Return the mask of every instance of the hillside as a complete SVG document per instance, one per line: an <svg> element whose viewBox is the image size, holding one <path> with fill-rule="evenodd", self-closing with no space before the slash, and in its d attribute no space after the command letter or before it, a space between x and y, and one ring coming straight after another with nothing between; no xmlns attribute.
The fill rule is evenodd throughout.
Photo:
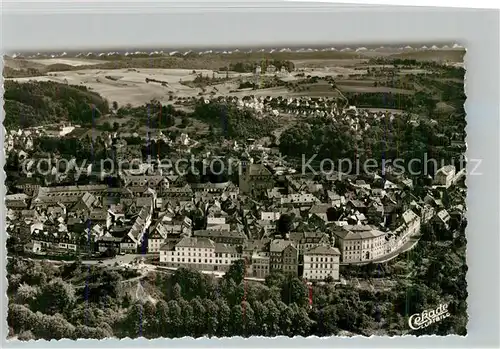
<svg viewBox="0 0 500 349"><path fill-rule="evenodd" d="M91 123L93 118L97 118L101 115L109 112L108 102L99 95L93 92L89 91L86 87L67 85L54 82L38 82L32 81L25 83L21 83L5 80L4 106L5 112L4 126L8 129L37 126L51 123L67 121L77 123Z"/></svg>

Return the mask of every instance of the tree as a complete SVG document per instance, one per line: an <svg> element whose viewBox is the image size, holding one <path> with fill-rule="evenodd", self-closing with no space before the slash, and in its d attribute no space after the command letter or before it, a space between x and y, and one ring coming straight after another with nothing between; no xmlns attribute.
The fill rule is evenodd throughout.
<svg viewBox="0 0 500 349"><path fill-rule="evenodd" d="M228 270L224 275L225 280L234 280L235 284L238 285L242 282L245 276L246 272L246 265L244 260L243 259L239 259L231 263L231 264Z"/></svg>
<svg viewBox="0 0 500 349"><path fill-rule="evenodd" d="M189 302L183 299L179 300L179 305L181 310L182 324L181 333L184 335L189 335L195 323L195 315L193 309L193 308Z"/></svg>
<svg viewBox="0 0 500 349"><path fill-rule="evenodd" d="M295 303L301 306L305 305L307 302L307 288L305 284L301 280L296 277L288 277L285 281L282 286L281 295L282 301L286 304L290 304Z"/></svg>
<svg viewBox="0 0 500 349"><path fill-rule="evenodd" d="M169 308L167 303L163 300L159 300L156 305L156 311L155 318L156 322L155 327L155 331L154 331L156 336L164 337L168 337L169 315Z"/></svg>
<svg viewBox="0 0 500 349"><path fill-rule="evenodd" d="M94 339L103 339L108 338L112 336L112 333L101 327L89 327L84 325L80 325L75 327L75 338Z"/></svg>
<svg viewBox="0 0 500 349"><path fill-rule="evenodd" d="M294 219L293 215L288 214L284 214L282 215L281 215L277 223L277 231L281 234L282 238L285 238L286 234L288 234L292 228Z"/></svg>
<svg viewBox="0 0 500 349"><path fill-rule="evenodd" d="M75 291L73 286L64 281L60 278L56 278L50 282L46 286L42 288L41 293L37 300L36 308L50 315L58 313L64 314L73 309L73 306L76 300Z"/></svg>
<svg viewBox="0 0 500 349"><path fill-rule="evenodd" d="M181 286L177 283L176 282L173 288L173 298L174 300L178 300L182 299Z"/></svg>
<svg viewBox="0 0 500 349"><path fill-rule="evenodd" d="M125 317L122 322L121 328L122 328L126 336L128 336L131 338L135 338L144 336L144 308L142 304L138 302L135 302L127 309L127 313Z"/></svg>
<svg viewBox="0 0 500 349"><path fill-rule="evenodd" d="M172 300L167 303L168 307L168 317L169 321L166 330L170 337L177 337L181 336L181 332L183 324L182 321L181 308L177 300Z"/></svg>
<svg viewBox="0 0 500 349"><path fill-rule="evenodd" d="M188 117L187 116L183 116L182 119L181 123L179 127L184 128L188 127L190 124L191 123Z"/></svg>
<svg viewBox="0 0 500 349"><path fill-rule="evenodd" d="M17 299L20 303L24 303L29 305L34 303L40 292L40 289L36 286L31 286L24 283L19 286L19 287L17 291Z"/></svg>
<svg viewBox="0 0 500 349"><path fill-rule="evenodd" d="M40 316L31 311L29 308L23 305L11 303L9 304L7 320L8 325L13 327L16 332L20 332L33 329L36 326L40 325L41 321Z"/></svg>
<svg viewBox="0 0 500 349"><path fill-rule="evenodd" d="M118 110L118 105L117 101L113 101L112 104L113 108L115 111Z"/></svg>
<svg viewBox="0 0 500 349"><path fill-rule="evenodd" d="M206 334L210 337L214 335L215 335L216 332L218 327L219 322L218 315L218 309L217 304L213 301L207 298L202 300L202 303L204 307L205 311L206 330Z"/></svg>
<svg viewBox="0 0 500 349"><path fill-rule="evenodd" d="M118 131L119 127L120 129L120 124L118 122L114 122L113 125L113 131Z"/></svg>
<svg viewBox="0 0 500 349"><path fill-rule="evenodd" d="M267 335L270 336L274 336L279 335L279 325L280 313L277 307L273 301L272 300L268 300L264 303L264 307L267 308L266 325L268 331Z"/></svg>
<svg viewBox="0 0 500 349"><path fill-rule="evenodd" d="M27 330L29 331L24 331L19 334L17 338L22 341L25 341L36 340L36 338L31 331Z"/></svg>
<svg viewBox="0 0 500 349"><path fill-rule="evenodd" d="M230 322L231 310L225 300L219 298L216 302L218 310L218 316L219 322L218 320L217 336L221 337L228 336L231 334Z"/></svg>
<svg viewBox="0 0 500 349"><path fill-rule="evenodd" d="M273 273L268 274L265 279L265 284L270 288L274 287L278 287L281 288L286 279L286 276L282 273L277 272L273 272Z"/></svg>
<svg viewBox="0 0 500 349"><path fill-rule="evenodd" d="M205 320L206 320L206 310L199 298L195 298L191 300L190 304L193 310L194 315L193 320L192 333L194 337L199 337L206 333L207 324Z"/></svg>

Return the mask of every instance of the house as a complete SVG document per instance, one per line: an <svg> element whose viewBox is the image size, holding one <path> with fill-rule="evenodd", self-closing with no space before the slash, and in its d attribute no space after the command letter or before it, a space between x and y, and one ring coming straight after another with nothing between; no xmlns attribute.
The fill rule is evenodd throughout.
<svg viewBox="0 0 500 349"><path fill-rule="evenodd" d="M280 219L281 213L276 211L277 212L273 211L268 212L262 211L261 214L261 220L264 221L276 221Z"/></svg>
<svg viewBox="0 0 500 349"><path fill-rule="evenodd" d="M108 210L100 208L95 208L90 211L89 218L93 223L98 223L108 228L111 226L112 222L112 217Z"/></svg>
<svg viewBox="0 0 500 349"><path fill-rule="evenodd" d="M402 218L405 225L405 235L410 235L408 236L414 235L420 232L421 222L421 221L420 217L411 210L407 210L402 214Z"/></svg>
<svg viewBox="0 0 500 349"><path fill-rule="evenodd" d="M167 230L160 219L154 225L150 226L150 230L148 236L148 253L159 253L160 249L165 243L167 239L168 234Z"/></svg>
<svg viewBox="0 0 500 349"><path fill-rule="evenodd" d="M246 241L247 237L243 232L239 231L215 230L194 230L193 233L193 237L203 238L207 238L217 243L220 243L232 245L242 245Z"/></svg>
<svg viewBox="0 0 500 349"><path fill-rule="evenodd" d="M66 232L60 232L58 241L57 248L65 250L69 250L74 251L76 252L78 243L78 238L77 240L76 234L65 231Z"/></svg>
<svg viewBox="0 0 500 349"><path fill-rule="evenodd" d="M122 178L123 182L126 187L139 187L157 189L165 189L169 188L169 181L164 177L160 175L142 175L138 176L130 175L124 175L120 178Z"/></svg>
<svg viewBox="0 0 500 349"><path fill-rule="evenodd" d="M6 195L5 198L5 203L7 208L20 210L25 209L29 207L28 200L29 200L29 196L28 195L23 193L24 194L16 194Z"/></svg>
<svg viewBox="0 0 500 349"><path fill-rule="evenodd" d="M346 206L348 210L357 211L361 213L367 213L367 209L366 205L362 201L354 199L352 199L347 202Z"/></svg>
<svg viewBox="0 0 500 349"><path fill-rule="evenodd" d="M325 222L328 222L328 217L327 213L330 208L332 208L333 207L329 204L314 204L316 205L312 206L308 213L310 219L313 215L315 215Z"/></svg>
<svg viewBox="0 0 500 349"><path fill-rule="evenodd" d="M97 238L96 241L97 247L97 251L102 253L108 250L115 251L115 253L120 253L118 252L122 251L120 244L121 245L122 238L113 236L109 233Z"/></svg>
<svg viewBox="0 0 500 349"><path fill-rule="evenodd" d="M211 216L207 217L207 226L213 226L222 225L226 224L226 218L224 217L209 217Z"/></svg>
<svg viewBox="0 0 500 349"><path fill-rule="evenodd" d="M251 263L247 271L247 275L256 278L265 279L268 274L269 276L270 268L270 261L269 252L261 251L254 251L251 257Z"/></svg>
<svg viewBox="0 0 500 349"><path fill-rule="evenodd" d="M290 241L293 241L298 250L300 256L306 251L314 248L320 246L330 244L330 240L328 235L323 232L315 231L313 232L290 232L289 237Z"/></svg>
<svg viewBox="0 0 500 349"><path fill-rule="evenodd" d="M34 195L40 187L40 181L35 177L30 178L26 177L22 177L17 180L17 181L15 185L15 188L21 190L26 194L30 196L30 197Z"/></svg>
<svg viewBox="0 0 500 349"><path fill-rule="evenodd" d="M336 245L339 249L341 254L341 261L344 263L367 262L381 257L386 254L386 244L385 233L378 230L369 225L345 225L334 230L334 234L336 238Z"/></svg>
<svg viewBox="0 0 500 349"><path fill-rule="evenodd" d="M316 204L320 203L320 200L312 194L308 193L300 193L298 194L290 194L286 196L281 197L280 201L281 205L285 205L297 207L298 206L312 206Z"/></svg>
<svg viewBox="0 0 500 349"><path fill-rule="evenodd" d="M345 204L345 198L342 196L341 196L333 191L327 191L327 195L329 203L334 207L339 207L344 204Z"/></svg>
<svg viewBox="0 0 500 349"><path fill-rule="evenodd" d="M233 262L241 258L241 256L234 247L223 244L217 244L207 238L185 237L176 244L164 244L160 249L160 263L168 267L176 267L174 268L184 267L202 271L227 271Z"/></svg>
<svg viewBox="0 0 500 349"><path fill-rule="evenodd" d="M449 222L451 217L450 215L446 209L442 209L432 218L432 222L438 226L442 229L449 229Z"/></svg>
<svg viewBox="0 0 500 349"><path fill-rule="evenodd" d="M261 193L266 193L267 190L271 190L274 186L274 182L272 173L262 164L256 164L250 163L242 168L242 173L239 177L239 185L241 193L246 194L251 194L258 195Z"/></svg>
<svg viewBox="0 0 500 349"><path fill-rule="evenodd" d="M436 185L445 186L446 188L450 187L453 183L453 180L455 176L455 170L456 172L455 166L451 165L447 165L439 169L438 170L435 175L434 182Z"/></svg>
<svg viewBox="0 0 500 349"><path fill-rule="evenodd" d="M307 280L324 280L329 276L333 278L333 280L339 280L339 275L340 251L336 248L329 246L317 246L304 252L304 263L303 278Z"/></svg>
<svg viewBox="0 0 500 349"><path fill-rule="evenodd" d="M297 249L292 241L281 239L277 239L272 241L271 241L269 249L270 251L270 272L282 272L286 274L298 275L298 264L299 254Z"/></svg>
<svg viewBox="0 0 500 349"><path fill-rule="evenodd" d="M275 66L271 64L267 66L266 71L267 74L275 74L277 70L276 66Z"/></svg>
<svg viewBox="0 0 500 349"><path fill-rule="evenodd" d="M137 247L142 243L143 237L148 228L151 223L152 215L152 206L145 206L141 208L141 209L127 235L133 241Z"/></svg>
<svg viewBox="0 0 500 349"><path fill-rule="evenodd" d="M24 245L24 252L27 253L33 253L37 254L42 252L42 247L40 242L36 241L30 241Z"/></svg>

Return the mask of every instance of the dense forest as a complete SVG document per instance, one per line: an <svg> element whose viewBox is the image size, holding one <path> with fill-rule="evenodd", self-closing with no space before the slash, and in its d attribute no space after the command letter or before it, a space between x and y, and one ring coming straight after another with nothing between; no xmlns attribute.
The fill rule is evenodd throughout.
<svg viewBox="0 0 500 349"><path fill-rule="evenodd" d="M279 123L270 117L258 117L254 111L250 109L241 109L236 105L227 103L210 103L206 104L202 102L197 104L194 111L190 116L205 122L211 126L213 131L220 137L228 139L236 139L257 138L269 135L273 129L277 128Z"/></svg>
<svg viewBox="0 0 500 349"><path fill-rule="evenodd" d="M20 127L29 127L64 121L80 124L90 124L102 115L108 113L109 109L108 102L98 94L90 91L85 86L79 86L69 85L52 82L35 82L33 81L22 83L7 80L5 83L4 103L5 115L4 126L8 129Z"/></svg>
<svg viewBox="0 0 500 349"><path fill-rule="evenodd" d="M359 136L347 123L332 123L325 119L319 118L310 119L294 126L284 132L280 138L280 151L287 156L296 157L303 154L309 157L316 155L315 162L319 162L323 159L330 159L335 162L341 159L350 159L354 162L357 156L361 161L371 158L378 159L403 159L405 164L409 164L411 159L435 159L449 163L453 161L458 162L463 154L464 149L450 147L451 140L455 132L463 132L465 120L463 116L454 114L443 118L442 122L436 124L423 120L416 126L408 122L410 116L399 116L391 121L387 118L377 121L370 122L370 127ZM418 172L421 168L422 163L414 163L412 169ZM362 127L366 126L364 122L360 122ZM429 168L430 172L436 170Z"/></svg>

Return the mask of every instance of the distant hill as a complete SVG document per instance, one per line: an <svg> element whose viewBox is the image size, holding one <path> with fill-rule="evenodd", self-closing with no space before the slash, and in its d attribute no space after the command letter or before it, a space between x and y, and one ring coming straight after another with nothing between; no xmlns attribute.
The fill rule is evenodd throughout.
<svg viewBox="0 0 500 349"><path fill-rule="evenodd" d="M390 58L401 59L414 59L418 61L437 61L444 62L442 61L456 62L463 63L466 50L453 49L448 50L430 50L398 53L390 55Z"/></svg>
<svg viewBox="0 0 500 349"><path fill-rule="evenodd" d="M69 85L53 82L40 82L30 81L26 83L22 83L6 80L4 86L5 91L4 96L4 102L5 116L4 125L7 129L29 127L64 121L68 121L81 124L91 123L93 119L109 112L108 101L103 98L97 93L89 91L86 87Z"/></svg>

